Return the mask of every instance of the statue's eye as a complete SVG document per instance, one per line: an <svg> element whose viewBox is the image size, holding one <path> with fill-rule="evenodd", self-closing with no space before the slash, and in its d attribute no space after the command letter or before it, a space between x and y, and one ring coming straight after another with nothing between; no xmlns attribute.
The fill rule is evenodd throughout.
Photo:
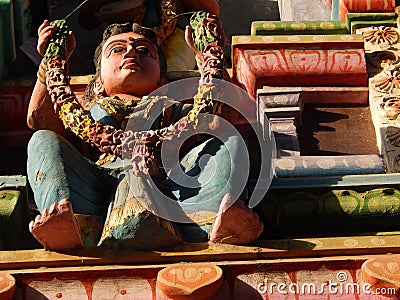
<svg viewBox="0 0 400 300"><path fill-rule="evenodd" d="M139 55L140 54L150 55L150 50L145 46L140 46L136 47L136 51Z"/></svg>
<svg viewBox="0 0 400 300"><path fill-rule="evenodd" d="M110 53L120 53L125 51L125 48L122 46L117 46L113 47L110 51Z"/></svg>

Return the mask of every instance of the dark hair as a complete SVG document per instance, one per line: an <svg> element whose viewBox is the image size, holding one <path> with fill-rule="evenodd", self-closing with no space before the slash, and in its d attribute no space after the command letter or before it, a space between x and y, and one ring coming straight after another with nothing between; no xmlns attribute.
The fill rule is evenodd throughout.
<svg viewBox="0 0 400 300"><path fill-rule="evenodd" d="M165 56L163 51L157 42L157 36L155 32L150 28L144 27L137 23L133 23L116 24L118 23L110 25L104 30L101 43L97 47L94 54L95 74L85 89L85 93L84 97L85 103L89 102L94 98L95 94L93 88L96 81L100 76L102 48L106 40L112 36L117 35L123 33L131 32L135 33L140 34L146 37L156 46L159 58L160 68L160 83L165 76L166 78L167 69L167 65Z"/></svg>

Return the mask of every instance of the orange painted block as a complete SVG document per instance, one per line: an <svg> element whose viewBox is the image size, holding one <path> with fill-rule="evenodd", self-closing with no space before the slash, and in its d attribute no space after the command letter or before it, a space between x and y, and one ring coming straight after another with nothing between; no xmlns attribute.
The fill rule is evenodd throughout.
<svg viewBox="0 0 400 300"><path fill-rule="evenodd" d="M388 255L386 256L369 259L363 263L361 269L363 278L365 282L371 285L371 289L377 294L390 298L399 299L400 297L400 256L396 255Z"/></svg>
<svg viewBox="0 0 400 300"><path fill-rule="evenodd" d="M0 275L0 300L8 300L12 299L16 289L16 285L14 277L7 273L1 272Z"/></svg>
<svg viewBox="0 0 400 300"><path fill-rule="evenodd" d="M215 265L207 263L188 263L186 264L174 265L166 267L159 272L157 276L157 286L164 295L170 299L182 300L191 299L201 300L209 299L214 295L221 285L223 280L223 276L222 269Z"/></svg>

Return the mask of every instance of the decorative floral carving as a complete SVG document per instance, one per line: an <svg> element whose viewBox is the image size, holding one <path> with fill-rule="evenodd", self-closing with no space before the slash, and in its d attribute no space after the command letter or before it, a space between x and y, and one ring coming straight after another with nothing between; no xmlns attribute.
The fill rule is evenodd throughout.
<svg viewBox="0 0 400 300"><path fill-rule="evenodd" d="M386 263L386 267L382 262L375 262L374 265L375 267L380 268L381 268L384 273L390 275L398 273L400 273L400 264L399 262L394 260L394 261Z"/></svg>
<svg viewBox="0 0 400 300"><path fill-rule="evenodd" d="M172 275L176 275L178 280L184 283L189 282L196 282L200 280L204 273L205 274L211 273L212 269L209 267L197 268L189 267L184 270L182 269L175 268L170 270L169 273Z"/></svg>
<svg viewBox="0 0 400 300"><path fill-rule="evenodd" d="M384 44L392 45L398 42L399 38L399 36L395 28L391 27L381 26L377 27L373 26L365 29L362 34L365 40L375 45Z"/></svg>
<svg viewBox="0 0 400 300"><path fill-rule="evenodd" d="M387 118L392 119L396 119L400 113L400 96L398 95L396 96L392 96L384 97L381 106L384 112L384 116Z"/></svg>
<svg viewBox="0 0 400 300"><path fill-rule="evenodd" d="M223 272L221 268L215 265L208 263L187 263L189 264L184 264L166 267L159 272L157 276L157 288L169 299L211 299L214 294L222 284L223 278Z"/></svg>
<svg viewBox="0 0 400 300"><path fill-rule="evenodd" d="M382 72L378 74L373 78L372 83L377 90L383 92L387 93L391 93L395 89L399 89L400 87L400 77L399 66L397 65L392 65L388 68L385 68Z"/></svg>

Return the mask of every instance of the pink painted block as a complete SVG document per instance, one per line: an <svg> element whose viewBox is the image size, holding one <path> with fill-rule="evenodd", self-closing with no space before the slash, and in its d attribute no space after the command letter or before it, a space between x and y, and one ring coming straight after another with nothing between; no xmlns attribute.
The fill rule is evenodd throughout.
<svg viewBox="0 0 400 300"><path fill-rule="evenodd" d="M302 36L233 36L233 77L236 82L241 85L254 97L257 89L267 86L340 86L367 87L367 73L363 37L355 35L349 35L311 36L306 35Z"/></svg>
<svg viewBox="0 0 400 300"><path fill-rule="evenodd" d="M0 145L6 145L9 147L18 147L25 146L29 140L32 132L27 125L27 113L31 95L35 83L34 80L20 80L18 81L6 81L0 82ZM83 98L83 94L82 90L86 85L82 83L73 83L73 88L77 95L80 102ZM48 114L54 114L54 111L49 111Z"/></svg>
<svg viewBox="0 0 400 300"><path fill-rule="evenodd" d="M231 299L237 300L248 299L288 299L307 300L311 299L378 300L388 299L380 295L375 295L363 290L367 283L360 267L367 259L364 255L351 257L302 259L256 260L205 263L182 263L165 266L155 265L129 266L84 266L76 268L61 267L57 268L40 268L21 272L17 270L13 274L21 300L38 299L38 295L47 299L154 299L160 300L175 299L206 299L210 300ZM384 264L385 270L390 271L394 275L398 274L398 270L391 260ZM381 262L385 261L385 255L379 255L375 261ZM391 277L392 281L398 281L397 277Z"/></svg>

